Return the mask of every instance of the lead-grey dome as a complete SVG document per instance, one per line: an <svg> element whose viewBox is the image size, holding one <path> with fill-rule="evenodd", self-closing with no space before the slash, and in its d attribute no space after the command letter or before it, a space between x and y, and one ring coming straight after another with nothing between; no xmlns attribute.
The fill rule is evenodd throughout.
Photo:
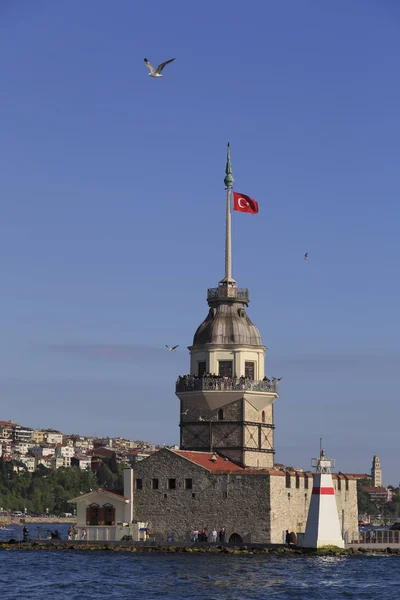
<svg viewBox="0 0 400 600"><path fill-rule="evenodd" d="M258 346L262 346L262 342L260 334L257 328L251 321L247 314L243 303L239 302L231 303L220 303L210 309L206 318L198 328L194 336L193 345L196 346L207 344L232 344Z"/></svg>

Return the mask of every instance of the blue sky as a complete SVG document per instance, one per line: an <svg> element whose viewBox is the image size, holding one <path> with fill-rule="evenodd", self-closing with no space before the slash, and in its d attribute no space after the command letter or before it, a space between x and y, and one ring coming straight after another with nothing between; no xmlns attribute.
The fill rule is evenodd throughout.
<svg viewBox="0 0 400 600"><path fill-rule="evenodd" d="M69 432L118 435L166 444L179 441L179 408L174 393L175 377L189 370L187 346L207 312L206 291L224 276L224 175L226 143L231 142L235 189L258 200L260 211L257 216L233 214L233 274L241 286L251 289L250 315L268 347L267 373L283 377L275 409L277 461L305 467L318 450L320 434L341 471L369 472L374 453L381 455L385 483L398 483L398 421L399 310L398 241L400 170L399 4L394 0L246 2L176 1L40 0L0 1L0 149L1 267L0 417L33 426L53 426ZM157 63L176 56L162 80L149 79L143 57ZM178 353L163 352L165 344L181 344Z"/></svg>

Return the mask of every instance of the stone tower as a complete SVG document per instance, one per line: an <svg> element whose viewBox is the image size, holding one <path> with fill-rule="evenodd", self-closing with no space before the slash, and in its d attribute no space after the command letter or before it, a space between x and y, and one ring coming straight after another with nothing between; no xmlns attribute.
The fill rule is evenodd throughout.
<svg viewBox="0 0 400 600"><path fill-rule="evenodd" d="M382 472L380 464L380 460L378 456L376 454L373 458L371 472L372 482L372 486L375 487L382 487Z"/></svg>
<svg viewBox="0 0 400 600"><path fill-rule="evenodd" d="M208 289L207 298L209 309L208 314L195 333L192 346L188 348L190 352L190 377L178 378L176 385L176 393L180 400L180 446L182 450L203 451L215 451L245 467L259 468L272 467L274 463L274 436L273 402L278 398L277 381L266 379L264 369L264 357L266 350L258 330L252 322L246 312L249 302L249 290L240 288L232 277L231 254L231 191L233 182L229 143L225 182L226 190L226 220L225 275L217 287Z"/></svg>

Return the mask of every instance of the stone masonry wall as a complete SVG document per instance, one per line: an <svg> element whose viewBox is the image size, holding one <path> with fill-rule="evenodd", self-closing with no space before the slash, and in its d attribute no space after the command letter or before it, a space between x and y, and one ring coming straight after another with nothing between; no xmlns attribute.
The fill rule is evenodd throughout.
<svg viewBox="0 0 400 600"><path fill-rule="evenodd" d="M194 463L167 450L162 450L135 465L135 477L142 479L143 489L134 491L134 520L149 522L150 532L166 540L171 530L175 530L175 540L188 541L194 528L227 528L227 541L232 533L240 534L244 542L267 543L284 543L285 530L304 533L306 525L313 484L312 473L288 474L276 471L270 473L251 471L212 474ZM357 499L356 481L341 479L340 490L338 484L338 476L333 475L339 518L345 537L356 539L358 528ZM169 478L176 478L176 490L167 489ZM185 489L185 479L192 479L192 489ZM152 478L158 479L158 490L152 490Z"/></svg>
<svg viewBox="0 0 400 600"><path fill-rule="evenodd" d="M295 474L290 475L290 489L287 485L288 481L284 472L271 476L271 543L282 543L284 533L287 529L298 533L304 533L306 525L309 505L310 504L313 484L312 473L300 473L296 479ZM341 490L338 489L337 476L333 474L333 480L340 523L343 535L357 539L358 531L357 490L355 480L347 480L347 487L345 480L341 481ZM305 484L308 480L308 490Z"/></svg>
<svg viewBox="0 0 400 600"><path fill-rule="evenodd" d="M223 474L212 474L193 463L167 450L163 450L136 464L134 470L136 478L142 478L143 490L134 490L134 520L149 522L149 532L166 541L170 532L174 529L176 540L190 540L193 529L207 527L208 529L225 527L227 532L227 542L231 533L238 533L244 541L262 542L269 538L268 487L268 478L264 475L244 476L239 473ZM173 490L168 489L168 478L176 478L177 489ZM152 490L152 478L158 478L159 490ZM192 489L185 489L185 481L188 477L192 479Z"/></svg>
<svg viewBox="0 0 400 600"><path fill-rule="evenodd" d="M274 458L272 453L259 452L259 429L257 425L241 425L242 420L258 423L273 424L272 404L259 411L248 401L242 399L228 404L218 409L211 410L191 404L187 401L181 403L182 449L192 449L201 450L220 449L227 456L233 460L249 467L262 468L272 467ZM261 431L261 449L273 449L273 429L264 426ZM238 447L243 445L255 451L228 450L227 448ZM212 444L210 442L210 430L209 421L214 422ZM223 420L218 420L219 409L223 411ZM200 416L205 422L199 421ZM188 409L188 415L184 414Z"/></svg>

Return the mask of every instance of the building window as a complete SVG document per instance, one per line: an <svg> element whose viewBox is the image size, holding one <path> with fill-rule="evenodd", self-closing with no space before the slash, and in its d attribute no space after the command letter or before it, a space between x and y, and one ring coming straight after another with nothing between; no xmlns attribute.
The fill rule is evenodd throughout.
<svg viewBox="0 0 400 600"><path fill-rule="evenodd" d="M218 412L218 419L219 421L223 421L224 419L223 409L219 409Z"/></svg>
<svg viewBox="0 0 400 600"><path fill-rule="evenodd" d="M136 480L136 490L142 490L143 486L143 483L141 478L137 479Z"/></svg>
<svg viewBox="0 0 400 600"><path fill-rule="evenodd" d="M299 489L300 487L300 477L298 473L296 473L296 489Z"/></svg>
<svg viewBox="0 0 400 600"><path fill-rule="evenodd" d="M206 371L206 362L204 361L198 363L198 377L202 377Z"/></svg>
<svg viewBox="0 0 400 600"><path fill-rule="evenodd" d="M254 380L255 378L255 363L253 362L247 362L246 360L245 365L245 377L249 378L250 380Z"/></svg>
<svg viewBox="0 0 400 600"><path fill-rule="evenodd" d="M92 504L87 507L86 512L86 523L87 525L94 526L99 525L100 509L99 505L95 504Z"/></svg>
<svg viewBox="0 0 400 600"><path fill-rule="evenodd" d="M192 493L192 498L195 499L196 495L195 497L195 493Z"/></svg>
<svg viewBox="0 0 400 600"><path fill-rule="evenodd" d="M115 507L110 504L106 504L103 506L104 512L104 525L113 526L115 522Z"/></svg>
<svg viewBox="0 0 400 600"><path fill-rule="evenodd" d="M186 478L185 481L185 489L191 490L193 487L193 483L192 478Z"/></svg>
<svg viewBox="0 0 400 600"><path fill-rule="evenodd" d="M176 480L175 478L172 478L168 479L168 489L173 490L177 489L176 488Z"/></svg>
<svg viewBox="0 0 400 600"><path fill-rule="evenodd" d="M349 491L349 481L346 477L345 483L346 491Z"/></svg>
<svg viewBox="0 0 400 600"><path fill-rule="evenodd" d="M232 361L219 361L219 376L224 377L232 378Z"/></svg>
<svg viewBox="0 0 400 600"><path fill-rule="evenodd" d="M265 423L265 411L262 411L262 422Z"/></svg>
<svg viewBox="0 0 400 600"><path fill-rule="evenodd" d="M308 489L308 479L309 479L307 475L305 473L304 480L304 488L307 489Z"/></svg>
<svg viewBox="0 0 400 600"><path fill-rule="evenodd" d="M337 487L338 491L341 491L341 481L340 477L338 477L337 482Z"/></svg>
<svg viewBox="0 0 400 600"><path fill-rule="evenodd" d="M158 478L153 478L152 481L152 489L154 490L158 490L159 486L159 482Z"/></svg>
<svg viewBox="0 0 400 600"><path fill-rule="evenodd" d="M290 488L291 486L291 477L289 472L286 472L286 488Z"/></svg>

